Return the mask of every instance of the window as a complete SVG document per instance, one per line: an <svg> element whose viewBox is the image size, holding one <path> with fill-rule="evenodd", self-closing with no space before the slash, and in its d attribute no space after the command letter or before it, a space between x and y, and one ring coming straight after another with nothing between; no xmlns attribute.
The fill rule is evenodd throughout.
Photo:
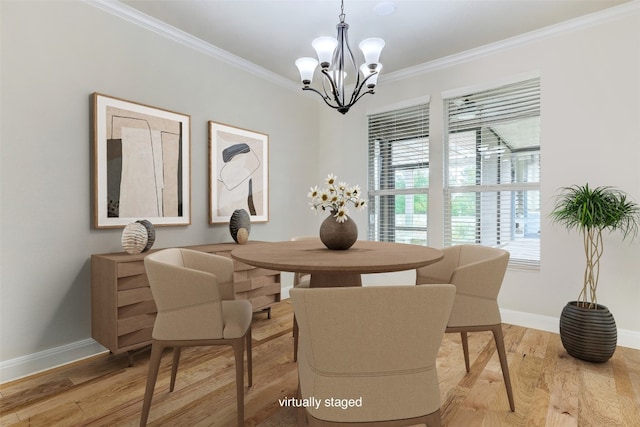
<svg viewBox="0 0 640 427"><path fill-rule="evenodd" d="M539 267L540 253L540 84L537 78L491 90L445 99L445 107L448 127L445 133L445 221L444 240L445 246L468 243L479 244L506 248L511 254L510 265L531 268Z"/></svg>
<svg viewBox="0 0 640 427"><path fill-rule="evenodd" d="M369 219L369 240L407 243L427 245L427 219L429 172L429 140L428 135L429 121L429 112L428 103L368 116L369 154L369 175L368 179L369 195L368 205Z"/></svg>

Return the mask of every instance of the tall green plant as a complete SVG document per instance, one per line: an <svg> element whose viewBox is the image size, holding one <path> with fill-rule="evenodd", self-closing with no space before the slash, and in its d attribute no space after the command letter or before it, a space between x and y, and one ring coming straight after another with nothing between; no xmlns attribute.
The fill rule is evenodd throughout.
<svg viewBox="0 0 640 427"><path fill-rule="evenodd" d="M562 187L557 197L554 208L550 215L552 221L565 226L568 230L575 229L583 234L586 263L584 275L583 287L578 298L578 304L584 307L597 308L597 298L596 294L600 270L600 262L603 252L603 231L620 231L623 236L623 240L628 237L634 238L637 234L640 226L640 206L628 198L624 192L611 187L601 187L591 188L586 184L582 186L576 185L569 187Z"/></svg>

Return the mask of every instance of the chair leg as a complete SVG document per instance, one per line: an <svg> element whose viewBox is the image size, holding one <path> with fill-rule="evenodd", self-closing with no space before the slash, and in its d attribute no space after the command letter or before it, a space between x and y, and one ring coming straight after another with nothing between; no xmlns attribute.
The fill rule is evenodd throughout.
<svg viewBox="0 0 640 427"><path fill-rule="evenodd" d="M171 370L170 392L173 392L175 386L175 382L178 368L181 351L181 347L176 346L173 350L172 371Z"/></svg>
<svg viewBox="0 0 640 427"><path fill-rule="evenodd" d="M426 426L429 427L441 427L442 425L440 409L439 409L433 413L426 415Z"/></svg>
<svg viewBox="0 0 640 427"><path fill-rule="evenodd" d="M246 336L246 343L247 363L248 385L248 387L252 387L252 339L251 326L249 326Z"/></svg>
<svg viewBox="0 0 640 427"><path fill-rule="evenodd" d="M238 427L244 427L244 354L245 338L240 338L233 343L232 345L235 357L236 373L237 399L237 407Z"/></svg>
<svg viewBox="0 0 640 427"><path fill-rule="evenodd" d="M310 426L309 419L306 408L302 406L301 406L296 409L297 420L297 426L300 427L308 427Z"/></svg>
<svg viewBox="0 0 640 427"><path fill-rule="evenodd" d="M504 342L502 328L501 324L497 324L499 325L495 325L490 329L493 333L495 342L499 357L505 385L508 397L510 408L512 412L515 412L515 406L511 384Z"/></svg>
<svg viewBox="0 0 640 427"><path fill-rule="evenodd" d="M469 349L468 346L468 336L467 332L461 332L461 338L464 356L466 371L467 373L470 372Z"/></svg>
<svg viewBox="0 0 640 427"><path fill-rule="evenodd" d="M293 362L297 362L298 342L299 329L296 318L294 313L293 323L293 327L294 345L294 351Z"/></svg>
<svg viewBox="0 0 640 427"><path fill-rule="evenodd" d="M161 343L153 341L150 359L143 405L140 422L140 427L146 426L157 377L162 354L165 346Z"/></svg>

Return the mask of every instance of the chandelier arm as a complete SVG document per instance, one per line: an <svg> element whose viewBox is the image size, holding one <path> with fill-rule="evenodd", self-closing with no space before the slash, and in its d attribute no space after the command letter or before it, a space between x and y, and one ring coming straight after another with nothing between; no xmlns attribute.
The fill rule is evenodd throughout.
<svg viewBox="0 0 640 427"><path fill-rule="evenodd" d="M327 90L325 78L323 76L322 81L322 90L324 94L324 98L327 100L328 100L332 99L330 95L329 95L330 93L333 94L333 92ZM330 83L332 83L330 79Z"/></svg>
<svg viewBox="0 0 640 427"><path fill-rule="evenodd" d="M364 92L357 97L350 105L351 106L353 105L360 99L365 95L368 94L373 94L375 93L373 89L370 89L365 92Z"/></svg>
<svg viewBox="0 0 640 427"><path fill-rule="evenodd" d="M358 85L359 81L359 77L354 90L354 91L352 95L350 105L352 105L360 99L364 94L369 93L373 94L374 93L373 88L371 88L366 92L361 95L360 94L360 93L365 86L365 83L374 75L378 72L374 72L370 74Z"/></svg>
<svg viewBox="0 0 640 427"><path fill-rule="evenodd" d="M326 69L322 69L321 71L325 76L331 85L333 97L338 107L331 106L334 108L338 108L344 106L342 102L340 102L340 97L338 96L337 89L336 85L334 81L331 77L329 73ZM330 99L324 86L324 78L323 81L323 90L325 91L326 97ZM324 101L328 104L326 100Z"/></svg>
<svg viewBox="0 0 640 427"><path fill-rule="evenodd" d="M358 77L359 77L358 70L355 59L348 41L348 32L345 32L344 36L346 49L348 53L351 64Z"/></svg>
<svg viewBox="0 0 640 427"><path fill-rule="evenodd" d="M322 94L323 93L319 91L314 88L310 87L303 87L302 90L307 90L312 91L318 94L328 106L334 109L337 109L342 107L341 105L339 106L335 106L329 103L326 96Z"/></svg>
<svg viewBox="0 0 640 427"><path fill-rule="evenodd" d="M350 100L349 105L353 105L362 96L358 96L363 88L366 81L370 76L367 76L361 83L360 81L360 77L358 73L356 80L356 81L352 95Z"/></svg>
<svg viewBox="0 0 640 427"><path fill-rule="evenodd" d="M356 80L353 93L352 93L350 101L347 105L352 106L357 95L358 89L360 82L360 76L358 68L352 51L349 43L348 32L348 25L344 32L344 44L348 53L348 59L350 59L352 68L353 68L355 74ZM343 58L343 71L346 67L346 62ZM343 83L343 92L344 90L344 81Z"/></svg>

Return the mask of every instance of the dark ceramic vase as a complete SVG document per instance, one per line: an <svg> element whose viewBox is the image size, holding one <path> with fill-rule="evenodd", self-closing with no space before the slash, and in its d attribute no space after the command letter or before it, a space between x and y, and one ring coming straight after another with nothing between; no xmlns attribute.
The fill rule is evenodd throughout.
<svg viewBox="0 0 640 427"><path fill-rule="evenodd" d="M135 222L142 224L145 228L146 228L148 236L147 244L146 245L142 252L145 252L149 250L153 245L155 241L155 228L153 224L149 221L147 220L139 220Z"/></svg>
<svg viewBox="0 0 640 427"><path fill-rule="evenodd" d="M320 227L319 237L323 243L328 249L337 250L344 250L348 249L357 241L358 233L357 225L355 223L351 218L341 223L336 221L334 217L335 213L331 213L322 223Z"/></svg>
<svg viewBox="0 0 640 427"><path fill-rule="evenodd" d="M560 317L560 335L563 346L571 356L585 361L601 363L610 359L615 352L617 341L617 330L615 321L613 316L607 307L598 304L596 310L579 306L576 301L570 301L564 308Z"/></svg>
<svg viewBox="0 0 640 427"><path fill-rule="evenodd" d="M242 209L235 209L230 218L229 226L230 234L234 241L238 244L238 231L242 228L247 229L247 237L251 230L251 226L250 215L246 210Z"/></svg>

